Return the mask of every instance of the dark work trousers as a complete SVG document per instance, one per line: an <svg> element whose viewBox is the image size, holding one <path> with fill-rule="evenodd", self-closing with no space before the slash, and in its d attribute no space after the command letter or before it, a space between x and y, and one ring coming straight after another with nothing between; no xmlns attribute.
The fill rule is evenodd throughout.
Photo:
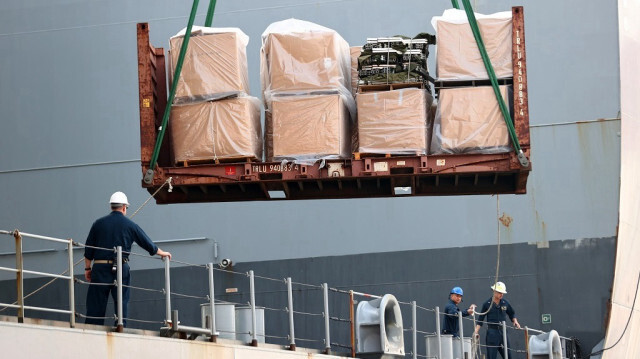
<svg viewBox="0 0 640 359"><path fill-rule="evenodd" d="M503 334L501 329L497 328L492 328L490 325L487 331L486 338L485 342L487 346L487 359L497 359L499 352L501 357L505 358L503 346ZM507 348L510 348L508 337L507 339Z"/></svg>
<svg viewBox="0 0 640 359"><path fill-rule="evenodd" d="M114 303L114 311L117 316L117 286L113 285L109 286L101 285L90 285L88 289L86 303L88 317L105 317L106 309L110 292ZM102 283L115 284L117 273L113 272L111 264L103 263L105 264L94 264L91 273L91 283ZM123 324L126 328L126 319L128 316L128 304L130 292L128 287L130 283L130 272L128 264L124 262L122 270L122 280L124 285L122 289L123 297ZM86 318L85 323L89 324L104 325L104 319L100 318Z"/></svg>

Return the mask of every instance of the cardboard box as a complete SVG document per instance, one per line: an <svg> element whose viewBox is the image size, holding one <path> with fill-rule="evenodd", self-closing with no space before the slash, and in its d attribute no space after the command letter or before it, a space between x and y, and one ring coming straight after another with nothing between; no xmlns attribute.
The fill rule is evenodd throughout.
<svg viewBox="0 0 640 359"><path fill-rule="evenodd" d="M471 152L487 153L506 152L510 151L510 140L507 127L499 107L492 87L488 86L481 87L441 89L439 95L439 101L436 115L431 149L435 153L448 153ZM512 102L512 91L510 86L500 86L500 91L508 107Z"/></svg>
<svg viewBox="0 0 640 359"><path fill-rule="evenodd" d="M432 21L437 34L436 55L436 75L439 80L461 80L488 79L488 75L474 37L463 10L448 10L440 17L435 17ZM511 11L488 15L477 14L478 26L486 49L497 77L504 78L513 76L512 53L512 30Z"/></svg>
<svg viewBox="0 0 640 359"><path fill-rule="evenodd" d="M239 97L237 98L182 105L172 107L170 121L175 163L193 161L241 158L249 157L262 160L262 146L260 116L260 101L254 97Z"/></svg>
<svg viewBox="0 0 640 359"><path fill-rule="evenodd" d="M184 103L215 99L238 93L249 93L249 86L246 47L249 38L238 29L236 32L203 33L192 33L189 42L176 92L176 103ZM170 41L171 77L173 76L183 41L183 36L174 36ZM198 28L204 31L219 31L212 28Z"/></svg>
<svg viewBox="0 0 640 359"><path fill-rule="evenodd" d="M272 93L281 92L311 91L326 89L343 89L348 92L350 87L350 51L347 43L335 32L294 32L292 33L272 33L267 35L263 49L266 67L261 70L267 72L263 79L264 90Z"/></svg>
<svg viewBox="0 0 640 359"><path fill-rule="evenodd" d="M427 123L432 101L432 97L425 89L411 88L397 90L366 93L359 93L356 98L358 114L358 128L359 146L358 151L364 153L419 154L427 154Z"/></svg>
<svg viewBox="0 0 640 359"><path fill-rule="evenodd" d="M282 96L273 97L271 111L267 113L267 126L266 135L268 160L280 160L284 159L301 160L313 160L323 158L350 158L351 139L349 135L349 116L348 111L340 95Z"/></svg>

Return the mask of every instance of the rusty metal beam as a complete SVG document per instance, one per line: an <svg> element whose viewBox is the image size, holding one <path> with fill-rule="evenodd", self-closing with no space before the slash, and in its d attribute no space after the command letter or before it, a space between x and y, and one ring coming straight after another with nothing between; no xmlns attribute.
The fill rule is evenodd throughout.
<svg viewBox="0 0 640 359"><path fill-rule="evenodd" d="M513 38L512 47L513 70L514 74L513 78L514 96L514 112L513 117L515 130L524 152L525 147L528 149L530 145L529 120L527 73L525 43L524 15L522 6L512 7L512 34Z"/></svg>

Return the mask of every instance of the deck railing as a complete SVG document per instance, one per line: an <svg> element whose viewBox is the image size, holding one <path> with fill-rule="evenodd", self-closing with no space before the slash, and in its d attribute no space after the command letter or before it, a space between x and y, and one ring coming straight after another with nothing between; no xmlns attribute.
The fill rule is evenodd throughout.
<svg viewBox="0 0 640 359"><path fill-rule="evenodd" d="M160 332L183 337L207 336L210 341L215 342L221 333L230 334L242 338L249 338L244 343L256 346L268 338L274 341L287 341L286 349L296 350L296 341L323 343L321 348L326 354L346 349L351 356L356 356L354 305L357 297L373 299L382 298L377 295L329 287L327 283L317 285L293 282L291 277L276 279L257 275L251 270L245 273L233 271L210 262L205 265L194 264L163 258L164 270L164 288L160 290L151 288L127 286L132 289L160 292L164 294L165 308L164 320L151 322L165 325ZM0 234L12 235L15 240L16 268L0 267L0 271L16 272L17 301L13 303L0 303L0 307L17 309L18 322L24 322L26 310L69 314L70 327L76 327L76 317L88 317L75 309L75 283L90 285L108 285L117 287L116 331L122 331L126 320L145 322L150 322L133 318L124 318L122 304L123 283L122 278L122 266L117 266L116 282L112 284L100 284L90 283L74 277L74 266L84 261L84 257L74 263L73 248L86 246L69 239L61 239L21 232L17 230L11 231L0 230ZM214 280L214 270L247 277L249 284L249 293L250 327L231 331L216 328L215 312L216 305L225 304L246 305L242 303L236 303L215 299ZM416 301L407 302L397 301L401 305L411 307L411 327L403 330L411 332L412 350L405 353L412 358L443 358L440 318L446 313L441 313L439 307L427 308L417 305ZM65 272L60 274L24 269L22 243L24 237L66 244L68 268ZM66 280L68 284L69 301L68 309L59 309L25 305L25 298L39 290L24 296L24 274L54 278L40 289L58 279ZM198 267L206 269L208 274L207 293L203 296L194 296L171 291L171 262ZM287 296L285 309L256 306L255 279L281 283L286 287ZM171 296L205 300L209 315L203 315L199 326L182 324L178 319L178 311L172 305ZM529 333L546 333L539 330L530 328L518 329L502 322L502 331L504 338L506 358L518 353L528 353ZM322 300L322 310L316 314L296 310L293 300L293 285L319 290ZM323 318L324 338L316 339L296 337L294 322L294 315ZM287 314L288 332L285 336L267 335L264 331L264 317L259 324L258 310L265 310ZM471 350L466 349L464 340L459 341L461 353L470 352L472 358L476 358L486 345L481 344L477 337L473 335L465 337L463 320L473 321L473 327L478 322L475 315L465 319L460 312L458 318L461 338L471 338L472 346ZM349 296L343 301L349 305L349 318L331 317L328 298L330 292ZM349 344L331 342L330 323L348 323L350 335ZM507 348L507 331L517 331L525 335L525 349ZM418 354L418 334L437 337L437 348L427 348L427 355ZM427 323L419 323L417 318L418 310L434 314L435 332L419 330L420 326L424 327ZM117 263L122 263L123 254L141 256L140 254L124 252L121 247L99 249L116 252ZM566 345L574 339L560 336L564 358L567 352ZM109 319L113 317L106 317L98 319Z"/></svg>

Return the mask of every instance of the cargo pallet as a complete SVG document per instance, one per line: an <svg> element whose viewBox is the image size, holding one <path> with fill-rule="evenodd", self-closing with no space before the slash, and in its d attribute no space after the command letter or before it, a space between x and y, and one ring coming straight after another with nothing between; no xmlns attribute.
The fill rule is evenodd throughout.
<svg viewBox="0 0 640 359"><path fill-rule="evenodd" d="M525 194L531 166L522 168L515 153L425 155L363 158L321 161L311 165L277 162L191 164L187 167L177 167L173 165L170 136L164 137L152 183L140 182L152 194L171 178L172 192L167 186L154 195L158 204L209 202L387 197L500 194ZM148 23L138 23L137 29L141 152L142 176L149 168L167 99L165 54L163 49L150 46ZM514 127L524 153L530 158L529 120L524 33L524 16L521 7L513 7L513 44Z"/></svg>

